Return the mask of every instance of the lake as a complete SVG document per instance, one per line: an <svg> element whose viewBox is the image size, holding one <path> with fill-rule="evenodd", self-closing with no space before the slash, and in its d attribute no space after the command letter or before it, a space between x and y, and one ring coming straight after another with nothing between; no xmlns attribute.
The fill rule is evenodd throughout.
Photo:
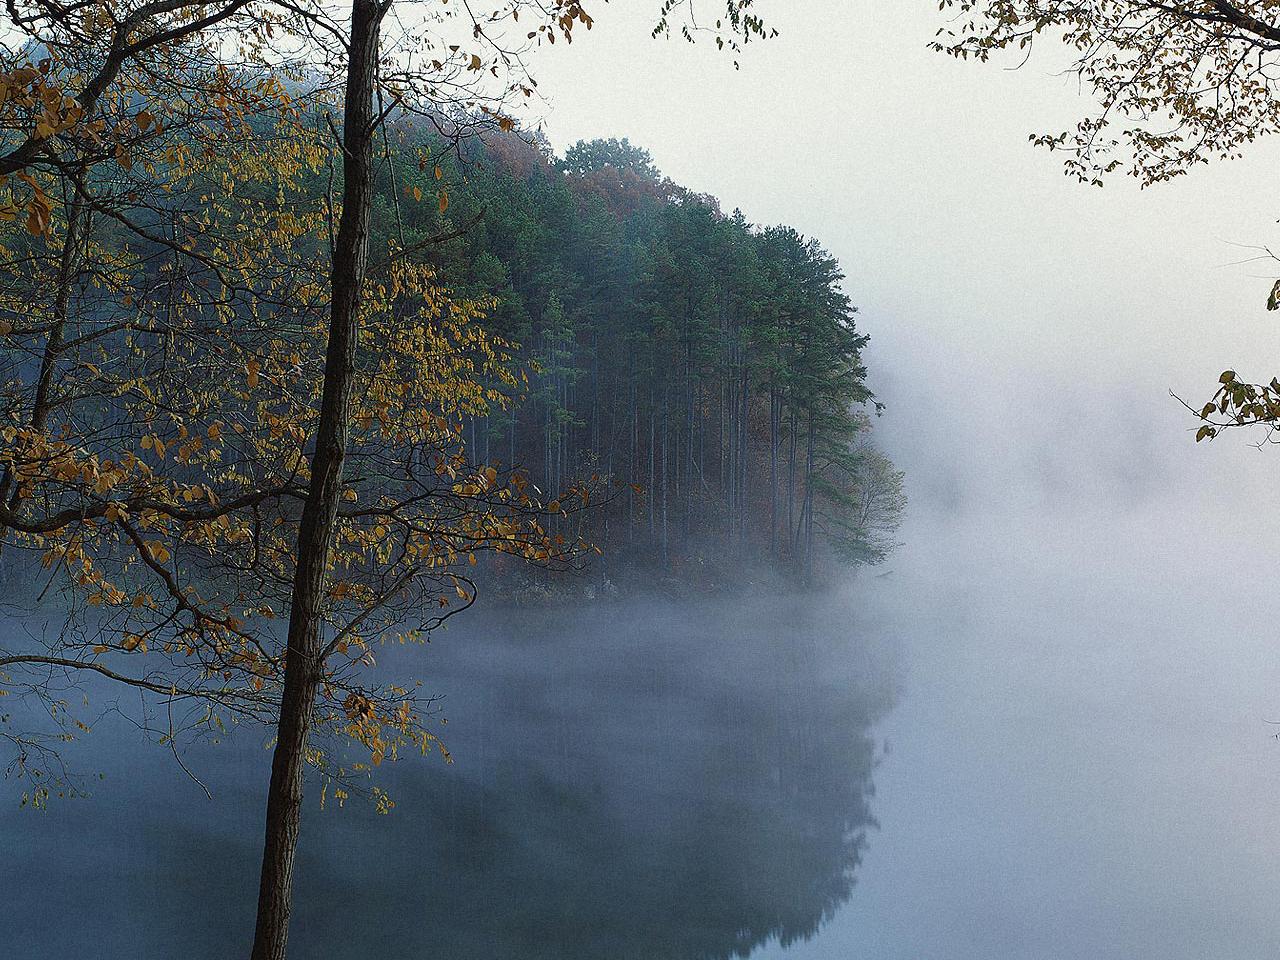
<svg viewBox="0 0 1280 960"><path fill-rule="evenodd" d="M1268 592L1250 575L1268 542L1248 517L1202 510L1179 522L1175 505L1158 501L1124 511L917 513L908 544L888 565L820 596L783 596L762 584L744 584L743 597L692 602L609 600L572 609L482 609L436 636L420 663L448 723L439 728L456 761L411 757L378 773L398 807L383 818L358 799L320 811L314 792L306 807L292 949L299 958L477 958L862 958L1254 960L1280 952L1272 895L1280 885L1280 845L1271 810L1280 788L1276 667ZM262 798L270 757L246 730L222 745L192 748L186 760L215 791L209 802L168 756L108 716L84 758L106 774L92 799L52 803L46 813L4 808L3 921L19 957L212 958L243 956L252 925Z"/></svg>

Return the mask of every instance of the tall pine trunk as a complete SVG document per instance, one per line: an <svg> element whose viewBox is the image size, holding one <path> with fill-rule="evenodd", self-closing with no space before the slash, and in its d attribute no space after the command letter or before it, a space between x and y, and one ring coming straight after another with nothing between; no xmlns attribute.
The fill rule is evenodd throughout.
<svg viewBox="0 0 1280 960"><path fill-rule="evenodd" d="M634 377L631 383L630 399L631 413L631 434L629 468L633 478L639 469L638 452L639 419L638 406L638 389ZM627 478L633 482L628 483L627 493L628 513L628 548L633 547L635 540L635 528L637 521L635 482L632 478Z"/></svg>
<svg viewBox="0 0 1280 960"><path fill-rule="evenodd" d="M747 513L749 508L748 487L749 482L750 402L748 363L744 348L744 354L741 366L741 413L739 421L740 434L738 443L739 461L739 473L738 522L737 537L739 544L746 545Z"/></svg>
<svg viewBox="0 0 1280 960"><path fill-rule="evenodd" d="M788 440L789 444L787 474L787 531L788 539L792 552L792 559L795 560L796 538L796 523L794 514L796 487L796 473L797 439L798 434L796 409L793 405L790 415L789 434Z"/></svg>
<svg viewBox="0 0 1280 960"><path fill-rule="evenodd" d="M779 437L781 416L781 400L774 381L771 381L770 390L770 556L776 559L777 554Z"/></svg>
<svg viewBox="0 0 1280 960"><path fill-rule="evenodd" d="M322 669L322 606L326 568L333 541L349 427L349 411L358 337L362 290L366 276L372 188L373 97L381 21L391 3L353 0L343 124L343 207L335 243L331 276L332 302L319 421L317 427L310 486L301 516L288 636L283 692L269 790L253 960L285 960L287 947L295 857L299 833L306 745Z"/></svg>
<svg viewBox="0 0 1280 960"><path fill-rule="evenodd" d="M647 506L648 510L649 540L649 547L654 548L656 536L654 500L656 495L655 424L654 394L652 385L650 385L649 396L649 415L648 468L649 478Z"/></svg>
<svg viewBox="0 0 1280 960"><path fill-rule="evenodd" d="M814 417L812 407L809 411L806 450L805 481L805 495L803 515L804 529L803 555L804 559L804 578L807 583L812 579L813 559L813 530L815 449Z"/></svg>
<svg viewBox="0 0 1280 960"><path fill-rule="evenodd" d="M671 471L669 465L669 450L668 446L670 414L668 399L669 389L664 385L662 415L661 452L661 538L660 543L661 557L665 565L669 558L668 506L669 498L669 483Z"/></svg>

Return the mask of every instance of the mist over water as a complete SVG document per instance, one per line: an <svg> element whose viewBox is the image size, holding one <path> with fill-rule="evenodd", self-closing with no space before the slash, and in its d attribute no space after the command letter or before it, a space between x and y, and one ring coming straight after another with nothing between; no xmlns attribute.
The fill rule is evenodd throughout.
<svg viewBox="0 0 1280 960"><path fill-rule="evenodd" d="M747 953L762 960L1249 960L1280 955L1279 727L1280 661L1277 650L1275 455L1235 438L1193 445L1194 424L1169 390L1198 405L1226 366L1263 379L1275 373L1277 330L1261 307L1265 294L1224 241L1268 241L1274 157L1209 169L1160 191L1087 191L1063 180L1054 160L1024 148L1026 134L1075 116L1074 92L1041 73L969 72L926 52L936 5L864 6L833 20L815 0L797 0L776 43L755 48L736 74L676 49L643 45L645 10L599 27L543 89L602 88L601 97L562 97L549 128L557 143L616 133L649 147L663 170L764 222L784 219L817 236L843 261L871 343L871 383L888 407L877 437L906 475L911 504L897 554L819 598L760 593L702 603L631 600L553 611L483 609L436 638L420 673L443 700L453 765L414 757L379 772L398 807L382 819L353 799L343 811L306 804L293 944L299 958L570 958L696 960ZM251 736L186 755L216 794L210 803L165 754L116 721L95 732L83 761L107 774L93 797L33 814L0 803L0 924L20 957L219 958L245 955L252 922L268 755Z"/></svg>
<svg viewBox="0 0 1280 960"><path fill-rule="evenodd" d="M906 549L891 586L874 605L887 604L908 664L904 698L883 728L892 751L876 779L882 832L869 854L853 904L816 941L793 953L798 957L1120 958L1137 956L1250 958L1275 955L1279 943L1272 895L1280 876L1273 804L1280 781L1280 750L1274 738L1277 682L1273 601L1244 570L1264 564L1274 540L1228 512L1184 514L1179 503L1158 502L1124 511L1052 516L933 518L933 539Z"/></svg>
<svg viewBox="0 0 1280 960"><path fill-rule="evenodd" d="M811 936L848 900L875 824L873 774L880 752L872 728L893 703L893 660L879 644L859 639L858 610L839 597L813 602L762 595L701 603L610 601L583 611L489 610L439 635L426 654L431 689L441 695L446 738L456 763L414 757L382 769L380 779L399 804L390 817L378 817L358 798L320 812L314 792L307 806L293 946L304 957L710 958L744 955L765 942L791 943ZM163 751L136 752L124 727L97 731L99 759L109 773L92 800L54 805L48 813L4 813L4 823L20 842L19 856L5 863L6 907L23 939L57 955L214 958L234 955L251 934L262 800L270 756L240 736L228 744L188 751L187 760L217 793L207 802Z"/></svg>
<svg viewBox="0 0 1280 960"><path fill-rule="evenodd" d="M453 957L846 958L1259 958L1280 950L1271 897L1280 877L1272 798L1280 794L1280 748L1267 721L1278 719L1273 602L1257 577L1275 540L1274 524L1206 498L1195 500L1166 472L1167 493L1101 506L1030 495L989 508L971 475L954 504L919 503L893 562L824 598L757 595L699 603L628 600L563 610L484 609L438 636L426 653L424 674L443 697L444 731L457 763L412 757L379 773L399 806L378 818L358 799L320 813L313 795L306 808L294 943L301 957ZM235 954L250 932L267 753L248 737L186 754L216 794L207 802L168 757L114 724L91 740L107 776L92 800L53 804L46 813L3 812L11 854L2 862L6 925L39 956L216 958Z"/></svg>
<svg viewBox="0 0 1280 960"><path fill-rule="evenodd" d="M444 733L457 763L413 757L379 772L399 806L384 819L353 799L344 811L306 806L294 941L300 957L451 957L850 958L1254 960L1280 951L1272 894L1280 883L1280 841L1272 808L1280 790L1274 600L1265 577L1280 529L1266 510L1246 511L1205 479L1266 465L1244 444L1152 452L1134 465L1121 456L1125 433L1073 434L1063 426L1093 400L1087 388L1045 423L1056 444L927 443L895 422L893 397L881 434L912 472L913 511L894 559L823 596L776 596L760 589L703 603L631 599L549 610L487 608L459 620L427 649L422 674L443 699ZM216 795L209 803L161 750L145 746L121 723L95 731L87 758L109 774L92 799L0 814L11 852L1 864L5 923L38 956L214 958L235 955L250 933L267 753L248 737L186 754ZM1149 429L1185 441L1168 398L1153 394L1140 407ZM1024 467L1040 458L1058 465L1039 474ZM964 424L965 399L950 401Z"/></svg>
<svg viewBox="0 0 1280 960"><path fill-rule="evenodd" d="M916 350L906 377L892 376L884 434L895 460L907 466L914 508L887 577L861 583L855 593L885 642L897 644L904 667L903 697L882 726L889 754L877 775L877 812L882 825L851 904L814 940L784 954L796 958L1131 958L1253 958L1277 955L1280 937L1273 895L1280 878L1274 799L1280 794L1275 598L1268 582L1280 530L1267 491L1275 466L1242 438L1196 447L1188 434L1189 417L1166 391L1109 379L1104 371L1083 369L1071 380L1044 358L1029 357L1012 370L992 370L975 355ZM939 414L926 422L894 415L906 405Z"/></svg>

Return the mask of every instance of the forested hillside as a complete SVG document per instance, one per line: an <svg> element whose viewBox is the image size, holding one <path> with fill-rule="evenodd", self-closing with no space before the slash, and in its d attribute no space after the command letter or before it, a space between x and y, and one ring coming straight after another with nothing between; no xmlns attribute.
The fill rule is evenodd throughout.
<svg viewBox="0 0 1280 960"><path fill-rule="evenodd" d="M764 560L805 577L825 558L861 563L883 560L904 505L900 475L871 442L869 413L876 408L860 353L868 339L858 330L840 264L816 242L787 227L757 228L737 212L725 215L715 198L694 193L661 176L648 153L623 140L578 143L557 159L546 145L514 133L494 133L450 145L405 130L397 162L382 167L380 224L408 247L434 246L443 277L460 297L492 300L486 319L492 333L520 345L530 378L523 401L466 422L470 448L478 461L522 464L542 489L552 491L597 473L621 484L611 503L590 515L591 535L611 560L674 564L710 555ZM439 245L431 240L455 232L461 235Z"/></svg>
<svg viewBox="0 0 1280 960"><path fill-rule="evenodd" d="M419 675L412 649L473 602L480 581L523 596L529 580L587 566L615 581L713 587L751 562L809 584L827 555L874 562L902 504L895 471L869 445L863 345L835 260L788 229L760 230L662 178L646 155L623 142L580 145L559 159L516 124L538 83L528 69L535 50L582 35L595 23L581 0L515 0L476 14L469 4L351 0L350 4L136 0L64 4L13 0L0 54L0 540L7 633L0 643L0 690L19 706L0 715L0 764L33 806L85 792L67 745L115 713L167 751L211 801L214 794L183 759L185 744L258 728L271 748L251 958L286 960L305 786L315 776L321 805L364 794L380 814L396 806L374 771L404 755L447 752L437 694ZM723 20L702 26L686 3L663 0L650 34L703 35L731 54L771 33L746 0L723 0ZM465 829L469 857L515 859L511 839ZM491 811L507 801L511 779L474 795ZM332 915L342 897L328 889L312 903ZM569 657L556 666L557 686L576 683ZM784 805L778 822L813 832ZM718 922L729 932L746 929L737 911ZM462 889L436 862L425 869ZM654 952L639 931L632 952Z"/></svg>
<svg viewBox="0 0 1280 960"><path fill-rule="evenodd" d="M372 226L378 246L397 251L395 263L425 262L466 325L480 323L503 361L463 358L449 389L471 382L474 398L456 403L447 418L459 427L455 468L494 465L527 473L542 501L591 487L593 502L572 517L549 517L552 535L598 546L602 571L637 565L661 572L715 559L732 566L748 561L806 579L836 563L876 563L887 555L904 506L900 475L872 443L873 399L860 353L868 340L858 329L839 263L816 242L787 227L761 228L661 176L648 153L624 140L578 143L559 158L539 138L487 126L483 135L444 138L403 123L384 142L375 168ZM211 175L133 214L151 225L134 236L105 216L94 221L106 250L136 248L125 311L155 298L158 317L172 310L171 271L163 256L177 239L198 260L193 292L227 280L199 257L221 256L226 241L183 207L217 195L217 212L243 235L228 251L239 258L251 293L229 285L229 302L196 307L207 323L233 311L280 341L271 350L297 350L295 329L305 330L314 264L324 258L325 205L301 199L332 191L312 140L270 140L269 161L295 164L295 180L277 197L264 187L260 166L214 162ZM18 379L39 382L37 342L11 356ZM169 443L152 425L138 443L163 455ZM252 337L246 369L271 370ZM16 256L35 256L26 230L15 230ZM85 288L88 322L100 325L107 317ZM97 410L133 422L140 419L110 400ZM362 352L367 366L389 341L381 334ZM459 356L470 349L459 342L423 350ZM183 389L202 389L201 381L182 368ZM397 272L398 298L415 281ZM386 321L408 323L403 304ZM131 382L154 380L156 368ZM380 443L398 444L383 430Z"/></svg>

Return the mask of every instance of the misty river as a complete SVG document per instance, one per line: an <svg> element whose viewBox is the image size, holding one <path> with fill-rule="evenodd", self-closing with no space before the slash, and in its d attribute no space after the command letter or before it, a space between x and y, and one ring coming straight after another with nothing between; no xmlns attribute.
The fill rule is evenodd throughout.
<svg viewBox="0 0 1280 960"><path fill-rule="evenodd" d="M456 763L414 756L379 772L398 807L382 818L357 799L319 811L314 794L307 802L293 945L301 958L550 958L920 958L1246 960L1280 952L1271 897L1280 884L1280 839L1270 808L1280 789L1272 694L1280 685L1262 605L1245 577L1203 589L1204 568L1229 560L1248 522L1217 516L1176 523L1172 505L1109 514L915 515L910 543L886 566L822 597L780 597L746 583L741 598L692 603L612 599L573 609L482 609L436 635L423 672L442 699L443 733ZM91 799L52 803L46 813L4 808L4 922L10 943L39 943L39 956L224 958L242 955L252 926L261 803L270 757L250 735L187 751L187 761L215 792L209 802L162 751L107 717L91 739L104 778Z"/></svg>

